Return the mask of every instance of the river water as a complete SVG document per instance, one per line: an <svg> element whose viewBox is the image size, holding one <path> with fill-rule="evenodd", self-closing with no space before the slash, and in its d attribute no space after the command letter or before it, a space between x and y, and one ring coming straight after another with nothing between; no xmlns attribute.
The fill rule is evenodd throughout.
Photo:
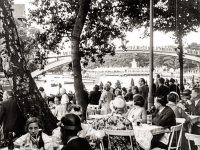
<svg viewBox="0 0 200 150"><path fill-rule="evenodd" d="M60 83L68 92L70 91L74 92L74 89L73 78L69 77L66 77L62 75L47 75L43 76L40 76L39 80L36 80L36 83L38 87L43 86L47 95L54 94L55 94L58 92L59 88L57 85ZM112 83L112 87L115 87L115 83L116 83L118 79L121 83L121 86L126 88L130 87L131 83L131 79L133 78L135 85L138 85L138 82L140 78L144 78L147 82L149 81L149 77L147 76L101 76L94 80L93 79L89 80L91 79L84 80L83 78L83 82L85 85L87 90L90 91L91 91L95 84L97 84L99 85L101 81L104 85L107 81L110 81ZM87 82L90 81L92 82Z"/></svg>

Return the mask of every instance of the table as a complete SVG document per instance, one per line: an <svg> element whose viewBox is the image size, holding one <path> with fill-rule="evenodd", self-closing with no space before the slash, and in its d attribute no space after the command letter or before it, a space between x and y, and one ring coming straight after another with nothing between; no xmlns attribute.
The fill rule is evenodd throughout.
<svg viewBox="0 0 200 150"><path fill-rule="evenodd" d="M94 115L90 115L89 114L88 119L99 119L104 117L108 115L102 115L96 114Z"/></svg>
<svg viewBox="0 0 200 150"><path fill-rule="evenodd" d="M185 120L187 119L183 118L176 118L176 123L180 123L181 124L185 123Z"/></svg>
<svg viewBox="0 0 200 150"><path fill-rule="evenodd" d="M200 124L200 116L194 115L190 115L192 125L193 124L198 123L199 122Z"/></svg>
<svg viewBox="0 0 200 150"><path fill-rule="evenodd" d="M134 131L135 138L138 143L143 149L148 150L151 148L151 141L153 137L153 135L155 135L169 132L169 129L165 128L161 126L151 125L145 124L143 124L139 126L133 126L133 133Z"/></svg>
<svg viewBox="0 0 200 150"><path fill-rule="evenodd" d="M200 122L200 116L192 115L190 115L191 121L190 123L193 124ZM179 123L185 123L185 118L176 118L176 122Z"/></svg>

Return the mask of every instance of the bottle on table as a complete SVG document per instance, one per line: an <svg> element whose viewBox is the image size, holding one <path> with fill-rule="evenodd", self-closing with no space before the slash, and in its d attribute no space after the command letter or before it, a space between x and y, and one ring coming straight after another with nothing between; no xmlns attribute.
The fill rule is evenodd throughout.
<svg viewBox="0 0 200 150"><path fill-rule="evenodd" d="M152 115L155 111L155 109L156 111L155 106L153 106L148 110L147 111L147 124L152 125Z"/></svg>
<svg viewBox="0 0 200 150"><path fill-rule="evenodd" d="M152 125L152 114L147 114L147 124Z"/></svg>

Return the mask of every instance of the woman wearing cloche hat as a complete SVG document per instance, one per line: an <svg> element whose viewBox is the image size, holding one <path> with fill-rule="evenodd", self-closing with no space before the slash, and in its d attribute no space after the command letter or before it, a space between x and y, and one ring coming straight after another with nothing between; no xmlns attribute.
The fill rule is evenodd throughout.
<svg viewBox="0 0 200 150"><path fill-rule="evenodd" d="M80 119L77 115L73 114L67 114L63 117L62 117L60 126L61 128L61 138L64 146L63 146L62 150L91 150L91 148L87 140L83 138L78 137L77 134L80 130L82 130L81 124L81 120Z"/></svg>

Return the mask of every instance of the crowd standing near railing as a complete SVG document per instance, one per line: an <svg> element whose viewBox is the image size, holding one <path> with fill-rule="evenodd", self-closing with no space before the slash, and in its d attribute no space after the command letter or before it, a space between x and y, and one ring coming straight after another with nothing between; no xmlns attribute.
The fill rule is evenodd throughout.
<svg viewBox="0 0 200 150"><path fill-rule="evenodd" d="M85 92L89 103L87 111L87 116L85 121L78 125L81 120L82 108L76 104L74 93L70 92L67 93L66 88L60 88L56 95L46 96L44 87L40 87L39 89L43 98L47 102L52 113L60 122L57 129L53 131L52 136L45 135L42 131L42 126L40 126L40 121L36 118L32 118L33 121L27 120L27 122L21 117L16 103L13 97L12 91L2 91L0 94L2 98L0 108L1 138L1 147L5 146L8 142L10 133L12 133L15 147L31 147L37 149L47 149L48 141L52 141L51 147L55 149L68 149L65 147L71 147L76 146L76 143L81 143L88 149L94 149L107 147L108 142L106 134L105 129L112 130L129 130L135 134L135 138L132 137L133 144L126 144L128 139L125 137L111 136L112 142L110 143L113 150L118 149L118 145L120 145L121 149L131 149L132 146L138 149L144 149L145 146L152 148L158 147L163 148L167 148L170 137L170 128L177 125L176 119L185 118L183 132L190 132L193 134L200 134L200 86L198 81L190 85L186 85L184 92L180 93L179 85L174 78L165 79L158 74L153 85L154 107L148 109L148 96L149 88L147 83L142 77L139 81L139 86L132 85L129 87L120 87L122 86L116 83L114 88L109 80L101 89L99 85L94 85L93 91L87 91L85 86ZM146 145L142 144L140 135L137 134L138 126L142 127L147 123L150 125L145 130L149 129L149 136ZM163 129L167 129L168 132L163 133ZM67 131L72 135L68 137ZM160 131L155 132L155 129L159 130ZM90 146L86 144L90 142ZM155 126L156 129L151 128ZM154 126L149 127L153 124ZM159 128L157 126L163 127Z"/></svg>

